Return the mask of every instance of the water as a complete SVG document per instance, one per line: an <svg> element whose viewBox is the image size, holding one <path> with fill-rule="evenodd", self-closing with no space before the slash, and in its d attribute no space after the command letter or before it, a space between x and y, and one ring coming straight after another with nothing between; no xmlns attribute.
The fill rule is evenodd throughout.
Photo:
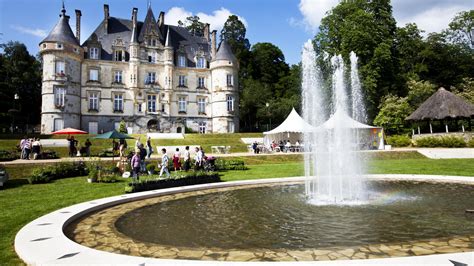
<svg viewBox="0 0 474 266"><path fill-rule="evenodd" d="M317 126L317 130L304 134L304 142L309 147L309 154L305 155L305 174L307 178L305 193L310 201L316 205L333 204L344 204L355 205L365 203L368 197L367 191L364 187L362 177L364 170L358 149L358 134L357 130L347 127L347 117L352 116L356 119L365 120L365 111L357 68L357 57L351 52L351 62L350 85L346 80L346 69L342 56L338 55L331 58L332 73L330 93L331 97L327 96L320 70L316 62L317 57L310 40L303 46L302 59L302 73L303 118L313 125ZM324 126L324 122L329 117L333 120L332 127Z"/></svg>
<svg viewBox="0 0 474 266"><path fill-rule="evenodd" d="M343 246L350 247L369 244L394 243L468 235L474 234L474 218L463 213L465 209L472 208L473 186L461 184L439 184L401 181L395 182L368 182L367 186L373 191L371 204L355 206L319 206L308 204L304 195L304 185L281 185L219 192L189 197L146 206L123 214L114 224L118 231L135 240L177 247L200 248L248 249L276 249L325 248Z"/></svg>

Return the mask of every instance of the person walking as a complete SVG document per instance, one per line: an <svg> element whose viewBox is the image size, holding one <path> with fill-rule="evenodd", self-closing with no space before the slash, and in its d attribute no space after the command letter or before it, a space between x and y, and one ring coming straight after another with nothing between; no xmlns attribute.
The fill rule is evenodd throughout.
<svg viewBox="0 0 474 266"><path fill-rule="evenodd" d="M174 154L172 159L173 161L174 171L179 171L177 170L181 171L181 161L180 163L181 154L178 147L177 149L176 147L176 150Z"/></svg>
<svg viewBox="0 0 474 266"><path fill-rule="evenodd" d="M146 163L145 161L147 153L146 149L144 148L143 144L140 144L139 151L140 149L140 171L144 173L146 173Z"/></svg>
<svg viewBox="0 0 474 266"><path fill-rule="evenodd" d="M139 180L140 164L140 151L138 150L136 150L134 155L133 156L131 160L131 165L133 173L133 178L137 181Z"/></svg>
<svg viewBox="0 0 474 266"><path fill-rule="evenodd" d="M86 139L84 146L85 144L85 153L87 157L90 157L90 146L92 146L92 144L89 139Z"/></svg>
<svg viewBox="0 0 474 266"><path fill-rule="evenodd" d="M190 159L191 161L190 157L189 146L187 146L185 147L184 156L184 170L187 171L190 169Z"/></svg>
<svg viewBox="0 0 474 266"><path fill-rule="evenodd" d="M21 138L20 144L21 154L20 158L23 159L25 159L25 144L28 139L27 140L27 136L24 136L22 140Z"/></svg>
<svg viewBox="0 0 474 266"><path fill-rule="evenodd" d="M29 158L31 151L31 146L32 144L31 139L26 139L26 141L24 143L24 152L25 150L24 154L25 158L23 159L29 160Z"/></svg>
<svg viewBox="0 0 474 266"><path fill-rule="evenodd" d="M196 147L195 150L196 151L195 158L195 168L196 170L200 170L202 168L203 158L203 154L202 150L198 147Z"/></svg>
<svg viewBox="0 0 474 266"><path fill-rule="evenodd" d="M166 150L164 147L162 150L163 155L162 156L161 164L161 168L159 177L162 177L163 173L166 173L168 178L170 177L170 174L168 168L169 158L166 152Z"/></svg>
<svg viewBox="0 0 474 266"><path fill-rule="evenodd" d="M153 150L151 142L151 138L149 135L146 142L147 150L147 158L150 159L151 155L153 152Z"/></svg>

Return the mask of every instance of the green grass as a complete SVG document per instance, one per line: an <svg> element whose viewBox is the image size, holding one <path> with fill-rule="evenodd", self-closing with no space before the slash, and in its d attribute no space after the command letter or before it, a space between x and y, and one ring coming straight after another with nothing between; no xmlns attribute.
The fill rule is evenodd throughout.
<svg viewBox="0 0 474 266"><path fill-rule="evenodd" d="M231 152L247 152L247 146L241 140L241 138L246 138L263 137L262 133L235 133L233 134L186 134L184 139L163 139L159 140L155 139L151 141L154 149L158 146L173 146L178 145L182 146L189 145L201 145L207 153L211 151L211 146L231 146ZM83 145L88 137L92 143L91 150L91 154L94 155L106 149L112 148L112 140L93 139L94 135L74 135L75 139L79 141L79 146ZM0 139L0 150L13 150L19 143L21 139ZM52 148L47 147L46 150L56 151L60 157L68 157L68 147ZM40 136L41 139L66 139L66 136L52 136L49 135L45 136ZM132 136L136 138L140 137L142 143L146 143L146 134L133 134ZM135 140L131 139L126 141L130 149L135 145Z"/></svg>
<svg viewBox="0 0 474 266"><path fill-rule="evenodd" d="M77 203L124 193L125 181L117 183L105 184L98 183L88 184L85 177L80 177L57 180L52 183L47 184L29 185L26 180L28 173L34 166L10 165L6 168L13 176L12 180L6 183L4 189L0 191L0 205L3 209L0 213L0 264L15 265L22 263L16 255L13 247L15 234L19 231L21 227L40 216L61 208ZM435 160L424 158L416 153L409 152L395 153L372 153L368 156L375 158L369 163L369 173L380 174L426 174L474 176L474 159L449 159ZM244 160L249 167L248 171L228 171L222 172L222 181L228 181L298 176L302 176L304 172L301 155L284 155L280 156L264 156L232 157Z"/></svg>

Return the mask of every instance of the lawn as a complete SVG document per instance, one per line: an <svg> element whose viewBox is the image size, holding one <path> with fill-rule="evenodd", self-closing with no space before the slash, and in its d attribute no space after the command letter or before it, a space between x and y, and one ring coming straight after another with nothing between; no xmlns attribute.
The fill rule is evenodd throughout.
<svg viewBox="0 0 474 266"><path fill-rule="evenodd" d="M6 187L0 191L0 203L2 207L0 214L0 264L15 265L22 263L14 252L13 244L15 235L20 228L29 222L40 216L60 208L81 202L120 194L124 192L125 182L106 184L95 183L91 184L87 183L85 177L80 177L57 180L50 184L32 185L28 184L25 179L32 167L25 170L25 166L14 165L7 168L14 175L13 179L6 183ZM453 159L437 160L427 159L414 152L404 152L400 153L372 153L368 156L374 158L369 164L368 172L380 174L426 174L474 176L474 159ZM301 155L284 155L280 156L265 156L239 157L247 163L249 170L245 171L228 171L222 172L222 181L228 181L265 178L300 176L304 173Z"/></svg>
<svg viewBox="0 0 474 266"><path fill-rule="evenodd" d="M211 146L231 146L231 153L247 151L247 146L241 140L241 138L248 138L263 137L262 133L245 133L223 134L191 134L185 134L185 139L152 139L152 145L155 149L158 146L173 146L177 145L181 146L186 145L201 145L207 152L211 151ZM112 140L93 139L94 135L74 135L75 139L79 141L78 146L82 146L86 139L90 139L92 143L91 150L91 154L95 155L103 151L112 147ZM0 150L13 150L19 144L21 136L14 139L0 139ZM66 147L52 148L46 148L46 150L56 151L60 157L68 157L68 150ZM67 136L49 135L39 136L42 139L65 139ZM136 138L140 137L142 143L146 143L146 134L133 134L132 136ZM131 139L126 141L129 147L133 147L135 143L135 140Z"/></svg>

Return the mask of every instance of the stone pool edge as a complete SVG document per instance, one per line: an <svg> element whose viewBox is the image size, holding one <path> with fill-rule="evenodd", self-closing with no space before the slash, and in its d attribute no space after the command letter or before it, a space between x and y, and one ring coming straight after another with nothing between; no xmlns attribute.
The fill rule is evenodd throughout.
<svg viewBox="0 0 474 266"><path fill-rule="evenodd" d="M63 231L66 226L79 217L97 210L128 202L183 192L188 192L206 189L271 183L298 182L304 181L305 177L292 177L290 178L279 178L250 180L215 183L173 188L149 191L110 197L77 204L52 212L37 219L24 226L17 234L15 238L15 251L24 262L30 265L75 264L93 264L160 265L166 266L171 265L245 265L259 264L298 265L334 265L343 263L347 265L363 265L386 264L390 265L413 264L446 265L454 265L449 260L467 264L474 262L474 252L457 253L409 257L374 259L338 261L278 262L232 262L210 261L175 260L140 257L111 253L90 248L81 245L67 238ZM388 175L368 175L368 179L383 180L402 180L448 182L457 182L474 184L474 177L426 175L400 175L396 174Z"/></svg>

